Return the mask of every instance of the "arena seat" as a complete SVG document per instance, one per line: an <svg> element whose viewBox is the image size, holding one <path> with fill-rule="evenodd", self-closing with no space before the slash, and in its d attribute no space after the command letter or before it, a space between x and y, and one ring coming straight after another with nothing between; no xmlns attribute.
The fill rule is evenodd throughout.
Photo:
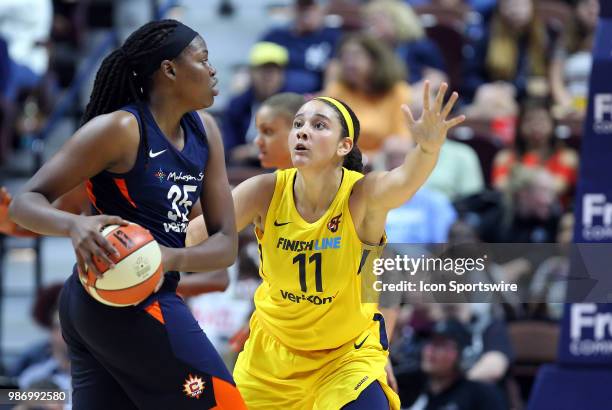
<svg viewBox="0 0 612 410"><path fill-rule="evenodd" d="M552 363L556 360L556 352L559 340L559 335L560 329L557 323L541 321L529 320L527 321L519 321L508 323L508 329L509 335L515 356L515 360L512 366L512 374L516 381L521 391L521 397L525 398L529 397L529 391L540 367L545 364Z"/></svg>

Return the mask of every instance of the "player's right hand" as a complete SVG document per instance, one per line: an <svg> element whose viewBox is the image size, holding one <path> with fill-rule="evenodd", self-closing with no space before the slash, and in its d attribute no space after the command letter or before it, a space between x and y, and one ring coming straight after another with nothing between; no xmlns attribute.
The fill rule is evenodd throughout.
<svg viewBox="0 0 612 410"><path fill-rule="evenodd" d="M81 273L85 274L88 268L99 277L103 275L96 267L93 258L96 257L111 268L115 266L109 257L109 255L119 256L118 252L111 244L101 233L102 229L106 226L111 225L127 225L129 222L117 216L102 215L92 216L85 216L75 215L70 230L70 235L76 255L78 268Z"/></svg>

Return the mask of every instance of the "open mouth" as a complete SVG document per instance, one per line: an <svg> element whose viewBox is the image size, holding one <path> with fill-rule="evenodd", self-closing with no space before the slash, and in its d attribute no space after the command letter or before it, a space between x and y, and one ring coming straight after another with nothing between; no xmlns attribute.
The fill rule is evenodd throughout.
<svg viewBox="0 0 612 410"><path fill-rule="evenodd" d="M304 144L300 143L299 143L294 147L295 151L302 152L306 151L308 150Z"/></svg>

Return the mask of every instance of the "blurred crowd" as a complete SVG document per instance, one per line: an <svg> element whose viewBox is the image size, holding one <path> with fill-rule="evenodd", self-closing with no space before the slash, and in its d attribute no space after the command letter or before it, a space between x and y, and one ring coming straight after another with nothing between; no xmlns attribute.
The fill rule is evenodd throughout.
<svg viewBox="0 0 612 410"><path fill-rule="evenodd" d="M225 106L211 109L221 126L232 184L254 174L291 166L286 140L294 114L307 97L326 95L341 99L353 108L361 122L360 148L368 171L394 168L414 146L399 105L407 103L418 116L425 80L435 91L445 81L461 94L456 112L467 114L466 123L454 130L443 147L436 168L424 187L407 203L389 214L387 229L389 243L429 244L452 243L572 243L573 207L583 120L585 115L593 40L599 9L598 0L289 0L283 10L291 17L288 24L272 26L258 38L249 39L251 50L234 74L230 87L233 93ZM394 372L404 407L415 409L519 409L526 400L538 365L554 359L560 314L558 277L568 276L568 260L554 257L537 265L521 257L495 267L494 278L514 283L531 277L528 287L542 303L523 303L508 300L493 304L420 304L405 300L383 300L381 306L394 312L389 324ZM4 0L0 4L0 165L12 151L27 149L23 139L40 131L53 107L53 96L70 85L83 53L81 39L93 23L106 16L113 22L112 1ZM243 325L250 314L252 293L257 283L258 250L249 232L241 240L240 261L230 270L231 284L226 292L191 299L198 319L230 362L245 336ZM50 341L29 352L12 372L22 386L46 379L63 387L66 365L65 354L56 335L56 315L50 307L42 324L50 329ZM238 1L225 0L210 13L232 14L241 5ZM160 5L154 1L140 1L151 9ZM540 335L536 343L527 335Z"/></svg>

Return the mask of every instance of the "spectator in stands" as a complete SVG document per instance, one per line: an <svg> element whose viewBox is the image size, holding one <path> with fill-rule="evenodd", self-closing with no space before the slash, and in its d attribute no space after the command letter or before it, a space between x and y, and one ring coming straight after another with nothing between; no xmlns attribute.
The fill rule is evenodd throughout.
<svg viewBox="0 0 612 410"><path fill-rule="evenodd" d="M54 316L57 311L57 305L62 286L61 282L41 288L38 292L31 312L34 322L42 328L51 332L53 331L53 324ZM35 344L26 350L24 354L20 357L12 368L8 369L7 375L15 377L18 376L27 368L46 361L52 356L51 338L40 343Z"/></svg>
<svg viewBox="0 0 612 410"><path fill-rule="evenodd" d="M250 53L251 79L251 85L245 92L232 98L229 103L222 122L223 137L226 151L231 159L231 150L240 145L252 143L256 134L254 114L260 106L261 102L284 89L286 83L285 78L285 67L289 58L287 49L274 43L266 42L255 43Z"/></svg>
<svg viewBox="0 0 612 410"><path fill-rule="evenodd" d="M274 169L283 169L292 167L291 157L288 145L288 136L293 124L295 114L305 101L304 96L296 93L285 92L274 95L263 102L257 112L255 118L257 133L253 144L248 144L235 148L233 152L233 160L240 161L250 158L256 158L263 168Z"/></svg>
<svg viewBox="0 0 612 410"><path fill-rule="evenodd" d="M61 335L61 330L59 326L58 301L62 285L58 283L42 288L38 293L32 311L32 315L35 322L42 327L50 331L49 338L41 343L36 344L31 347L22 355L13 368L9 370L8 375L17 377L19 387L23 389L28 388L37 383L46 380L51 380L63 390L70 390L70 377L67 347Z"/></svg>
<svg viewBox="0 0 612 410"><path fill-rule="evenodd" d="M577 177L578 155L573 149L566 147L554 138L554 121L545 101L532 99L523 104L521 111L514 148L501 150L495 157L492 172L492 183L495 188L502 190L507 187L511 170L517 164L521 164L527 167L543 166L555 177L553 186L556 194L560 196L565 206L570 204L570 196L576 183Z"/></svg>
<svg viewBox="0 0 612 410"><path fill-rule="evenodd" d="M10 101L14 101L22 89L36 87L47 72L49 55L44 43L48 40L51 31L52 15L52 0L3 0L0 4L0 36L7 42L10 59L10 73L4 96Z"/></svg>
<svg viewBox="0 0 612 410"><path fill-rule="evenodd" d="M560 115L576 114L581 117L585 114L588 95L588 82L591 70L592 60L591 49L592 49L599 11L599 0L577 0L575 5L573 19L556 47L550 69L551 90Z"/></svg>
<svg viewBox="0 0 612 410"><path fill-rule="evenodd" d="M493 82L510 83L516 90L517 98L522 99L527 93L527 88L531 80L541 79L547 75L553 40L553 36L535 12L533 0L500 0L488 26L484 27L479 38L472 38L467 48L464 52L465 56L463 94L470 102L478 88L484 84Z"/></svg>
<svg viewBox="0 0 612 410"><path fill-rule="evenodd" d="M563 303L566 299L566 292L570 274L570 269L569 248L573 238L574 222L574 213L568 212L561 217L557 237L557 242L563 250L564 254L556 256L551 256L541 263L534 272L533 277L529 286L529 300L536 302L543 302L544 312L541 312L545 319L560 320L563 314Z"/></svg>
<svg viewBox="0 0 612 410"><path fill-rule="evenodd" d="M439 6L447 8L456 8L465 5L469 6L473 10L486 17L490 14L495 7L497 0L406 0L407 3L414 7L431 4L439 5Z"/></svg>
<svg viewBox="0 0 612 410"><path fill-rule="evenodd" d="M323 85L323 75L330 59L332 58L336 45L342 33L338 28L325 27L323 8L316 0L294 0L294 23L289 27L273 29L263 36L261 40L276 43L289 50L289 59L287 67L287 80L292 86L291 90L300 93L305 93L319 91Z"/></svg>
<svg viewBox="0 0 612 410"><path fill-rule="evenodd" d="M505 199L499 209L494 209L481 217L480 236L484 242L521 243L550 243L555 242L561 210L556 192L554 176L546 169L538 166L534 167L514 166L511 172L507 187L504 193Z"/></svg>
<svg viewBox="0 0 612 410"><path fill-rule="evenodd" d="M376 154L381 148L384 140L392 136L410 137L407 124L400 108L402 104L410 103L411 93L410 87L405 80L405 69L389 47L379 40L365 34L356 34L345 37L338 50L339 64L338 78L327 85L322 94L344 101L351 107L358 117L361 125L361 136L359 142L360 149L367 155Z"/></svg>
<svg viewBox="0 0 612 410"><path fill-rule="evenodd" d="M484 189L484 181L482 173L482 169L477 155L471 147L463 143L448 139L444 143L440 151L438 162L434 170L424 185L424 187L441 192L451 201L476 193Z"/></svg>
<svg viewBox="0 0 612 410"><path fill-rule="evenodd" d="M425 79L429 80L431 85L435 91L443 81L448 81L443 57L437 45L426 37L425 32L419 18L409 5L400 0L375 0L368 3L363 7L364 21L365 26L373 36L385 42L394 49L397 56L407 65L407 80L414 90L414 95L421 95L423 84Z"/></svg>
<svg viewBox="0 0 612 410"><path fill-rule="evenodd" d="M415 410L443 410L447 409L460 410L504 410L508 408L500 392L490 385L478 381L468 380L463 371L462 364L465 349L469 346L472 336L466 327L456 319L446 319L435 324L430 339L423 348L421 365L427 379L425 390L410 409Z"/></svg>
<svg viewBox="0 0 612 410"><path fill-rule="evenodd" d="M21 373L18 378L18 384L20 389L27 389L32 387L41 382L47 381L51 381L62 390L71 390L70 363L67 346L62 336L59 320L59 315L57 309L53 314L50 339L51 356L46 360L33 364L25 369Z"/></svg>
<svg viewBox="0 0 612 410"><path fill-rule="evenodd" d="M419 244L442 243L447 242L449 229L456 218L456 213L450 202L446 196L436 191L423 187L413 195L410 200L400 207L390 211L387 217L386 234L389 243L408 243ZM383 150L385 161L385 166L387 170L398 167L404 160L409 151L413 149L415 145L410 141L402 138L394 137L386 140L383 146Z"/></svg>

